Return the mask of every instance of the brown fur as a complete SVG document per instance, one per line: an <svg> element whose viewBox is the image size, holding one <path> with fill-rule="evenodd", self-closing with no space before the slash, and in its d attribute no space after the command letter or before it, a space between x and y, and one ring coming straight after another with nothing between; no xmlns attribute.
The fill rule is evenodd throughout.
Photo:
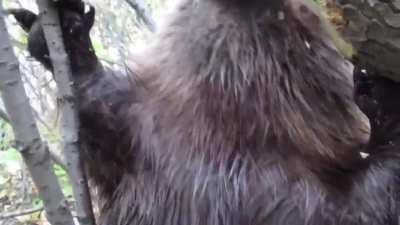
<svg viewBox="0 0 400 225"><path fill-rule="evenodd" d="M153 45L133 58L132 77L106 75L100 65L91 74L76 72L81 122L81 140L90 174L98 190L101 211L99 221L101 225L132 225L136 224L161 225L189 224L194 225L241 225L250 224L283 225L303 224L312 225L397 225L399 174L399 154L396 144L390 148L374 145L375 151L369 151L373 144L366 144L362 121L358 116L358 109L354 102L351 66L336 50L325 27L327 23L310 8L310 3L300 0L269 1L183 0L175 8L172 19L155 35ZM363 160L359 151L368 151L375 154Z"/></svg>

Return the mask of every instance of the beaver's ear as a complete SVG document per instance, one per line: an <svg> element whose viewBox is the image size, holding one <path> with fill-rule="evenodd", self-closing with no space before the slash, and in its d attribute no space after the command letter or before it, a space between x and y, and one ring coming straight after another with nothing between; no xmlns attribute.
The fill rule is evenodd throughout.
<svg viewBox="0 0 400 225"><path fill-rule="evenodd" d="M5 13L13 15L19 24L23 29L25 31L29 33L30 30L32 26L36 20L37 19L37 15L34 13L28 10L24 9L9 9L5 11L7 12Z"/></svg>

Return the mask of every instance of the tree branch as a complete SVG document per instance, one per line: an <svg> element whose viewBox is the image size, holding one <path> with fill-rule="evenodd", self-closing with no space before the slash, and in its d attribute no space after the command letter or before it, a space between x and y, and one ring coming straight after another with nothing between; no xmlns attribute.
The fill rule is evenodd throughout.
<svg viewBox="0 0 400 225"><path fill-rule="evenodd" d="M139 19L148 27L150 31L154 32L156 30L155 23L151 15L151 13L149 9L146 5L145 0L126 0L126 1L135 11Z"/></svg>
<svg viewBox="0 0 400 225"><path fill-rule="evenodd" d="M1 109L0 110L0 118L7 123L11 123L10 119L7 113Z"/></svg>
<svg viewBox="0 0 400 225"><path fill-rule="evenodd" d="M26 92L22 83L21 75L18 66L18 61L14 53L6 28L2 7L2 1L0 0L0 86L2 93L3 102L11 122L15 136L17 148L20 152L43 201L48 220L52 224L74 225L73 218L62 192L56 176L54 173L49 155L48 146L41 140L39 132L36 125Z"/></svg>
<svg viewBox="0 0 400 225"><path fill-rule="evenodd" d="M71 70L68 56L65 51L59 19L58 12L50 0L37 0L38 7L41 15L41 22L48 47L53 67L53 71L58 90L58 99L59 107L62 113L61 122L61 133L63 137L63 146L65 158L67 162L68 171L72 184L76 206L77 217L80 225L94 225L95 223L87 180L83 171L78 142L78 133L79 123L76 110L71 78Z"/></svg>
<svg viewBox="0 0 400 225"><path fill-rule="evenodd" d="M50 156L54 163L58 165L64 169L64 170L68 172L67 164L65 159L63 155L56 150L52 148L49 149L50 153Z"/></svg>
<svg viewBox="0 0 400 225"><path fill-rule="evenodd" d="M35 208L21 211L15 212L6 213L1 215L0 216L0 220L4 220L6 219L13 218L21 216L23 216L43 211L45 209L42 207L38 208Z"/></svg>
<svg viewBox="0 0 400 225"><path fill-rule="evenodd" d="M60 166L65 170L67 171L67 166L64 157L55 150L53 148L49 148L50 157L53 161L55 163ZM1 109L0 110L0 118L6 122L6 123L11 124L10 118L9 117L6 112ZM35 115L36 114L38 113L33 110L35 109L32 109L32 111ZM0 217L1 219L1 215Z"/></svg>

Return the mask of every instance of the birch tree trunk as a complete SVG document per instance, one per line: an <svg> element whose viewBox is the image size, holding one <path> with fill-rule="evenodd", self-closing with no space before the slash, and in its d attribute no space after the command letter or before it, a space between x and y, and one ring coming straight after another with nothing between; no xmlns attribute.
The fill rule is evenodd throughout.
<svg viewBox="0 0 400 225"><path fill-rule="evenodd" d="M14 54L5 24L2 6L2 1L0 0L0 88L4 104L13 128L17 148L21 154L29 170L33 180L43 201L48 221L53 225L74 225L73 218L63 195L56 176L54 172L47 144L42 141L33 116L32 110L21 79L18 61Z"/></svg>
<svg viewBox="0 0 400 225"><path fill-rule="evenodd" d="M61 131L63 143L63 148L69 176L72 183L74 197L76 204L76 212L80 225L94 225L95 223L88 184L84 172L79 150L78 135L79 124L75 98L73 90L71 71L69 59L65 51L58 13L58 10L54 7L54 3L50 0L37 0L37 2L41 16L40 21L43 28L53 67L53 71L58 90L58 105L62 114L61 121Z"/></svg>

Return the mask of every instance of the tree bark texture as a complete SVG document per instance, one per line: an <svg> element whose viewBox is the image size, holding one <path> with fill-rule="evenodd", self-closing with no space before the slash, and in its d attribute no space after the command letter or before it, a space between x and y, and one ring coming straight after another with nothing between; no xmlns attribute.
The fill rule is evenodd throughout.
<svg viewBox="0 0 400 225"><path fill-rule="evenodd" d="M62 112L61 121L61 131L63 143L63 149L70 179L72 183L74 196L76 203L76 212L80 225L94 225L95 223L87 180L83 168L80 155L78 139L78 134L79 124L74 93L69 59L65 51L59 19L58 12L51 0L36 0L41 14L40 18L48 47L53 67L53 72L58 90L58 106Z"/></svg>
<svg viewBox="0 0 400 225"><path fill-rule="evenodd" d="M340 8L343 18L343 22L340 29L346 39L352 43L356 51L356 59L358 64L372 74L384 76L400 82L400 0L335 0L334 4Z"/></svg>
<svg viewBox="0 0 400 225"><path fill-rule="evenodd" d="M13 50L6 28L2 6L2 1L0 0L0 88L4 104L12 125L16 141L17 148L20 152L30 172L32 179L36 186L43 201L48 221L53 225L74 225L73 218L69 210L67 202L64 197L56 176L54 172L47 144L42 141L33 116L32 108L30 107L29 100L24 89L19 69L19 65L16 57L13 52Z"/></svg>

